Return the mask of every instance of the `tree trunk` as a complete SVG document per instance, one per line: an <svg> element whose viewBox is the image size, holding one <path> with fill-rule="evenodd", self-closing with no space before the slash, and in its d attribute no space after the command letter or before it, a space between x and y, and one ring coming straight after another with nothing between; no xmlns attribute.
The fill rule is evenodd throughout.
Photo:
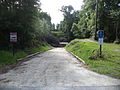
<svg viewBox="0 0 120 90"><path fill-rule="evenodd" d="M116 40L118 40L118 29L119 21L117 21L116 28Z"/></svg>

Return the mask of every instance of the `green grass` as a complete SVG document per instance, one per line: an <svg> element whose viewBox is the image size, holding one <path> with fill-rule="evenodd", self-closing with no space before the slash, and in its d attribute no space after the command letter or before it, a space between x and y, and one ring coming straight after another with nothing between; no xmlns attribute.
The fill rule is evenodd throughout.
<svg viewBox="0 0 120 90"><path fill-rule="evenodd" d="M6 51L0 51L0 66L5 66L6 65L15 63L18 58L24 57L28 55L27 53L20 51L22 52L18 52L13 56L14 55L10 52Z"/></svg>
<svg viewBox="0 0 120 90"><path fill-rule="evenodd" d="M32 53L38 52L42 52L46 50L50 50L52 48L49 46L38 46L40 47L35 47L30 49L31 52L32 50Z"/></svg>
<svg viewBox="0 0 120 90"><path fill-rule="evenodd" d="M42 52L48 50L49 50L53 47L49 46L38 46L40 47L36 47L28 49L24 51L20 51L16 52L14 56L13 56L12 52L6 51L0 51L0 66L3 66L15 63L17 62L17 59L22 58L28 55L29 54L35 53L38 52Z"/></svg>
<svg viewBox="0 0 120 90"><path fill-rule="evenodd" d="M120 78L120 45L114 44L109 44L105 43L103 46L103 50L102 54L103 52L102 57L104 58L99 58L99 44L98 46L97 42L86 42L82 40L76 39L72 41L66 46L66 49L70 52L72 52L79 57L85 61L86 65L88 65L91 69L92 70L99 73L108 75L116 78Z"/></svg>

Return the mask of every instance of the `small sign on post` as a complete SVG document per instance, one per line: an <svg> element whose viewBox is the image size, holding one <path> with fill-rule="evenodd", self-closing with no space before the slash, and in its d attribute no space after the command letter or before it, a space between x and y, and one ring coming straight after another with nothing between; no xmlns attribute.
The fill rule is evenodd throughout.
<svg viewBox="0 0 120 90"><path fill-rule="evenodd" d="M99 30L98 33L98 43L100 46L100 57L102 57L102 48L104 35L104 30Z"/></svg>
<svg viewBox="0 0 120 90"><path fill-rule="evenodd" d="M17 32L10 32L10 41L12 44L13 55L13 57L15 52L14 49L14 43L18 42L17 41Z"/></svg>
<svg viewBox="0 0 120 90"><path fill-rule="evenodd" d="M17 32L10 32L10 42L17 42Z"/></svg>
<svg viewBox="0 0 120 90"><path fill-rule="evenodd" d="M103 45L103 38L98 38L98 42L100 43L97 44L102 45Z"/></svg>

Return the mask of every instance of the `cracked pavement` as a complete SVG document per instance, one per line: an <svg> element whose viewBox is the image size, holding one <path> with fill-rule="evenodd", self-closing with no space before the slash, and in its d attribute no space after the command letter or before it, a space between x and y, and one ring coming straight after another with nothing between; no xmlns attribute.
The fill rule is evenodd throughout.
<svg viewBox="0 0 120 90"><path fill-rule="evenodd" d="M40 54L28 61L24 62L18 67L15 68L4 74L0 74L0 85L3 86L21 86L26 87L24 86L31 87L44 87L49 86L54 87L62 87L66 86L70 87L79 86L107 86L116 85L120 85L120 80L96 73L85 68L84 68L82 63L81 63L64 49L65 48L55 48L53 49Z"/></svg>

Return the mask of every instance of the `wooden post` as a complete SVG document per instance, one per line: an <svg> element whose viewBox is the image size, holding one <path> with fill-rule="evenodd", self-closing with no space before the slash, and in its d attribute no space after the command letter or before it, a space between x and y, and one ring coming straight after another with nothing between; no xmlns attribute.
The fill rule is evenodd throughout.
<svg viewBox="0 0 120 90"><path fill-rule="evenodd" d="M14 43L12 43L12 47L13 57L15 53L14 48Z"/></svg>

